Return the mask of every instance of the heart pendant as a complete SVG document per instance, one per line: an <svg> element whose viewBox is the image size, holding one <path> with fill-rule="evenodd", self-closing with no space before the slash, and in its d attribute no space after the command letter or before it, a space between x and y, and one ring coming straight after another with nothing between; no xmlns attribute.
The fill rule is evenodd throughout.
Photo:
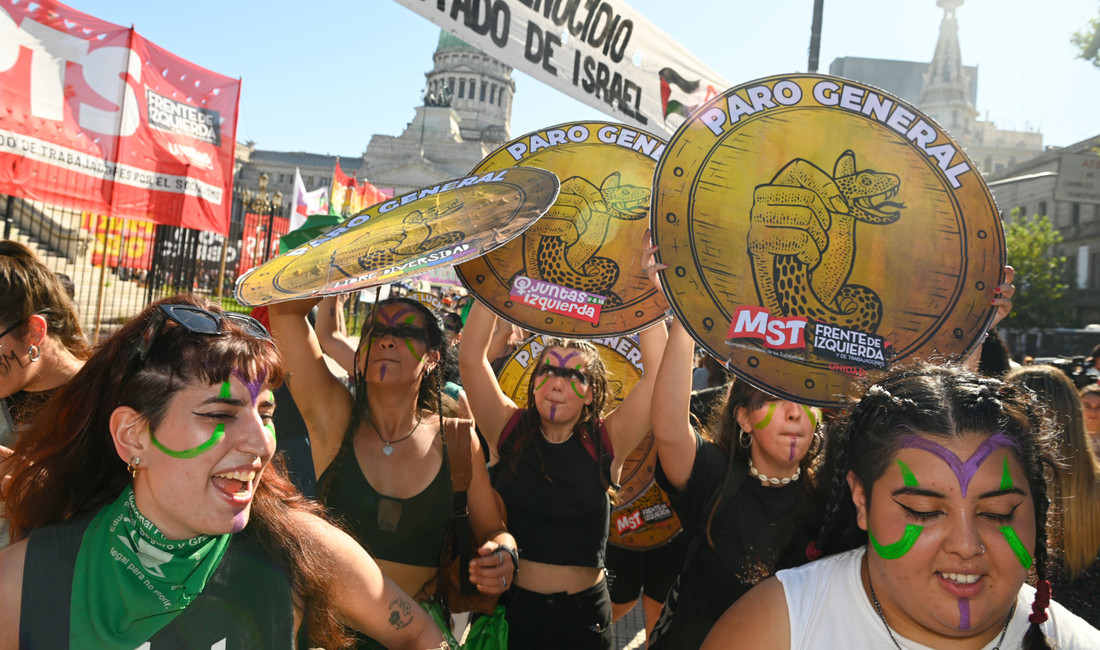
<svg viewBox="0 0 1100 650"><path fill-rule="evenodd" d="M389 456L393 454L394 448L389 444L385 444L382 449L382 451L385 456Z"/></svg>

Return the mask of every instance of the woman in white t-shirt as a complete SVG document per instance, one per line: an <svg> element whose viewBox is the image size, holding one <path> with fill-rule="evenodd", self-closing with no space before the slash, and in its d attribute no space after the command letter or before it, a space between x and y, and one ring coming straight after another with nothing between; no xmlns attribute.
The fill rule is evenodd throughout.
<svg viewBox="0 0 1100 650"><path fill-rule="evenodd" d="M1051 428L1030 396L1015 387L952 367L923 366L894 372L866 393L828 444L824 484L829 492L816 547L826 558L796 569L783 571L756 587L731 607L714 628L703 647L804 648L1051 648L1100 648L1100 632L1052 601L1047 576L1047 481L1054 447ZM1024 584L1033 570L1037 590Z"/></svg>

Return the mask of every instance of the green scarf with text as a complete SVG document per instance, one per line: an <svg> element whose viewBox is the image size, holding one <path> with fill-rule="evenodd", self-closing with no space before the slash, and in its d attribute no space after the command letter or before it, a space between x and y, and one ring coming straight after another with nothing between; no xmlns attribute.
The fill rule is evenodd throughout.
<svg viewBox="0 0 1100 650"><path fill-rule="evenodd" d="M108 649L131 650L141 645L169 623L200 594L226 552L231 535L201 536L184 540L169 540L138 511L132 487L127 486L117 500L100 511L90 523L83 536L75 567L70 613L70 639L78 646Z"/></svg>

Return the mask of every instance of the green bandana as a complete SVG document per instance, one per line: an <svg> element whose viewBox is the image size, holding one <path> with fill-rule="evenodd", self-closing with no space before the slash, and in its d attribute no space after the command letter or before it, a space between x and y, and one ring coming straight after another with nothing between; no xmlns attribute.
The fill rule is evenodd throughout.
<svg viewBox="0 0 1100 650"><path fill-rule="evenodd" d="M83 536L77 560L72 588L70 619L70 638L73 646L131 650L141 645L173 620L203 589L207 581L219 564L228 546L231 535L205 536L175 541L167 540L153 523L143 517L137 508L132 488L128 486L116 501L99 512L90 523Z"/></svg>

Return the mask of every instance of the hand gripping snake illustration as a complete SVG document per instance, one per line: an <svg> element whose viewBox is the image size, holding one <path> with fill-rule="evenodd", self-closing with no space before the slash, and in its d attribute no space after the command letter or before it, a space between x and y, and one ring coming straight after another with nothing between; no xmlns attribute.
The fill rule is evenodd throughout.
<svg viewBox="0 0 1100 650"><path fill-rule="evenodd" d="M650 188L621 184L620 173L614 172L605 178L600 188L578 175L562 181L559 197L549 211L522 235L524 268L518 273L532 278L607 297L607 306L622 305L622 300L612 289L620 276L620 267L613 259L595 256L606 241L611 219L636 220L649 218Z"/></svg>
<svg viewBox="0 0 1100 650"><path fill-rule="evenodd" d="M896 175L869 169L857 170L854 151L847 150L837 158L832 176L805 159L796 158L783 167L769 183L755 187L748 244L756 288L763 306L776 316L800 316L819 322L874 334L882 321L883 307L880 297L868 287L848 283L856 255L855 224L887 225L897 221L905 205L889 201L900 191L900 179Z"/></svg>

